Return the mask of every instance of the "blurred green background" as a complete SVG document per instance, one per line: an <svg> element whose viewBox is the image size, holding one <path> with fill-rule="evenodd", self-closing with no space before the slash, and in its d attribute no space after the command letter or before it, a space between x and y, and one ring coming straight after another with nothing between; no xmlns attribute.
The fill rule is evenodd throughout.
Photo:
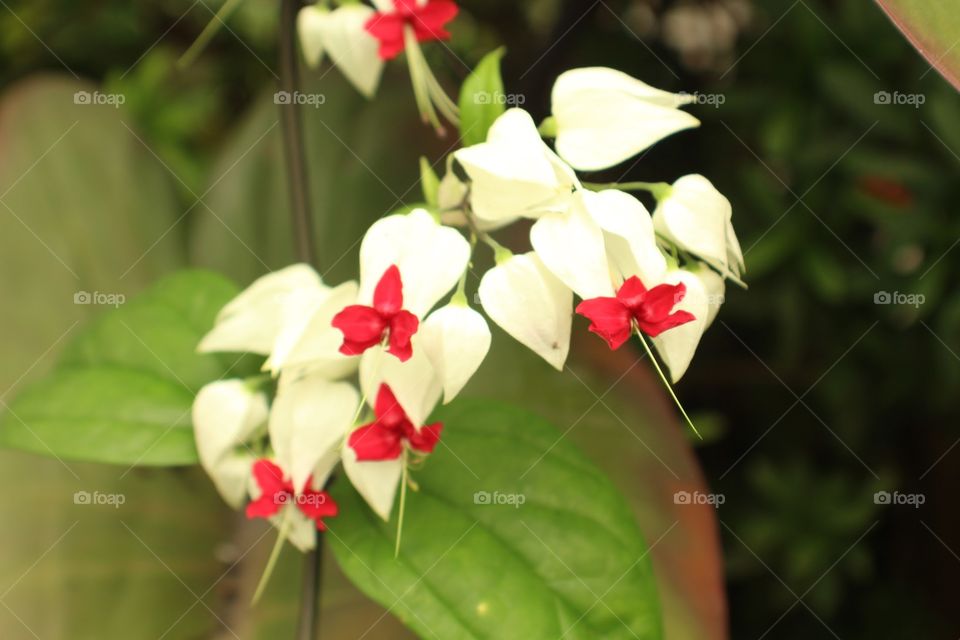
<svg viewBox="0 0 960 640"><path fill-rule="evenodd" d="M538 118L547 114L551 81L566 68L593 65L615 66L661 88L701 93L701 129L669 138L635 162L596 176L593 181L672 180L686 173L704 173L729 197L746 259L749 291L733 290L678 391L709 436L695 451L707 483L726 500L703 530L702 551L720 531L732 638L956 638L960 631L952 590L960 563L960 527L955 506L960 409L953 394L960 380L960 296L956 296L960 233L960 96L917 54L871 2L739 0L465 1L449 47L427 48L437 75L458 83L487 50L506 43L505 84ZM0 155L2 287L9 306L4 315L4 402L49 365L64 334L86 313L69 300L77 289L133 292L183 262L220 269L241 283L290 261L284 182L274 106L276 2L248 0L195 64L182 72L174 63L216 11L218 3L37 0L0 7L0 85ZM403 64L389 65L379 98L368 105L326 67L304 79L328 100L307 122L324 275L333 281L355 276L356 240L369 220L418 199L416 158L421 153L438 160L456 140L438 140L416 120ZM74 465L4 453L1 576L0 636L19 638L45 618L42 606L83 608L91 578L107 590L124 588L99 572L96 555L67 564L50 545L75 519L44 486L76 476ZM213 574L238 548L217 541L232 519L190 471L152 475L132 471L143 492L162 490L168 500L137 505L135 530L150 532L143 546L127 535L128 548L97 539L97 526L86 526L89 553L129 554L132 570L154 574L164 581L117 595L115 607L130 612L111 629L142 623L138 607L188 607L200 594L169 575ZM125 98L125 105L76 111L68 100L80 80ZM261 634L294 611L295 568L288 562L284 602L262 612ZM58 562L39 564L35 587L51 595L45 605L17 589L32 561L49 551ZM199 604L193 614L166 637L207 637L208 616ZM109 486L119 474L80 464L87 486ZM924 505L882 504L875 493L923 494ZM143 554L143 548L182 549L173 569ZM40 637L80 638L49 617ZM60 524L36 539L18 523L42 526L46 518ZM879 93L922 97L922 105L887 103ZM346 590L342 607L344 620L363 598ZM100 526L121 531L128 524L106 513ZM231 591L222 597L234 608L244 598ZM343 630L342 637L357 637L363 624ZM663 402L649 387L643 402ZM234 575L238 593L250 585ZM385 626L377 637L399 637Z"/></svg>

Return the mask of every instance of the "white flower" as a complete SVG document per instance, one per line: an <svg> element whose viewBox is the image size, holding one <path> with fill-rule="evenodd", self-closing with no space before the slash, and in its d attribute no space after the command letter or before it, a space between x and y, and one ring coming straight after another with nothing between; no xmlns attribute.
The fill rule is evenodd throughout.
<svg viewBox="0 0 960 640"><path fill-rule="evenodd" d="M297 264L269 274L258 279L223 308L218 314L214 328L203 338L197 350L201 352L246 352L268 355L274 347L274 343L288 319L297 316L311 303L313 294L320 294L326 289L317 273L309 265Z"/></svg>
<svg viewBox="0 0 960 640"><path fill-rule="evenodd" d="M695 255L724 274L738 279L745 270L742 253L732 225L732 208L730 202L702 175L688 175L677 180L670 189L667 195L660 200L653 216L654 225L658 233L681 249Z"/></svg>
<svg viewBox="0 0 960 640"><path fill-rule="evenodd" d="M496 223L521 217L537 217L545 212L565 210L573 189L579 185L575 173L545 145L530 115L522 109L512 108L501 115L490 128L486 142L459 150L453 154L469 178L472 210L478 219L490 223Z"/></svg>
<svg viewBox="0 0 960 640"><path fill-rule="evenodd" d="M534 251L526 254L513 256L486 272L481 281L479 291L481 303L488 316L509 334L539 355L558 370L562 370L569 351L572 317L573 296L571 290L550 272Z"/></svg>
<svg viewBox="0 0 960 640"><path fill-rule="evenodd" d="M692 313L694 320L671 329L652 339L654 346L669 370L672 381L677 382L687 370L703 334L716 316L723 299L724 279L708 268L702 267L693 271L678 269L671 271L666 278L666 282L670 284L682 283L687 287L684 299L674 308Z"/></svg>
<svg viewBox="0 0 960 640"><path fill-rule="evenodd" d="M379 41L365 30L365 25L375 12L372 8L359 3L342 5L333 10L313 5L304 6L298 14L297 27L305 58L309 66L314 67L319 65L325 52L329 54L332 60L352 84L365 96L369 98L375 94L381 78L384 62L378 54Z"/></svg>
<svg viewBox="0 0 960 640"><path fill-rule="evenodd" d="M444 402L448 403L458 394L481 365L489 350L491 342L491 334L486 321L481 314L467 306L466 302L459 302L455 301L431 313L421 327L419 342L431 362L444 390Z"/></svg>
<svg viewBox="0 0 960 640"><path fill-rule="evenodd" d="M452 290L466 269L471 254L470 245L457 230L441 225L425 209L416 209L408 214L396 214L380 219L367 231L360 249L361 276L358 304L368 305L372 304L374 290L388 268L394 264L399 268L403 287L403 308L422 318L441 298Z"/></svg>
<svg viewBox="0 0 960 640"><path fill-rule="evenodd" d="M197 449L201 465L211 478L222 497L233 508L241 508L246 498L253 464L256 458L246 445L253 435L266 424L268 413L266 394L252 390L245 381L236 379L213 382L203 387L195 398L192 409L192 420Z"/></svg>
<svg viewBox="0 0 960 640"><path fill-rule="evenodd" d="M322 486L337 460L335 455L345 435L352 426L360 401L359 394L353 386L344 382L332 382L317 374L291 378L285 375L280 378L277 394L270 413L269 428L270 439L278 465L290 474L293 485L299 490L312 474L314 483ZM329 464L324 468L318 468L321 462Z"/></svg>
<svg viewBox="0 0 960 640"><path fill-rule="evenodd" d="M676 107L685 101L682 96L656 89L626 74L612 69L596 67L571 70L561 75L555 83L552 94L552 109L556 131L556 148L559 155L577 170L590 171L605 169L620 163L643 151L658 141L680 130L698 126L700 121Z"/></svg>

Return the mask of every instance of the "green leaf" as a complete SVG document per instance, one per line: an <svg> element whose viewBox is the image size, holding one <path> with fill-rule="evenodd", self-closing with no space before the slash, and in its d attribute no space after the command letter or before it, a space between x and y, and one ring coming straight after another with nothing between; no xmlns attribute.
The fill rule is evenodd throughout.
<svg viewBox="0 0 960 640"><path fill-rule="evenodd" d="M55 373L30 388L13 402L0 424L0 445L68 459L132 465L183 465L197 462L189 411L195 394L204 383L226 376L232 369L227 358L196 354L196 345L213 324L217 312L236 292L236 287L218 275L199 271L186 271L169 276L141 296L106 313L79 334L67 348Z"/></svg>
<svg viewBox="0 0 960 640"><path fill-rule="evenodd" d="M960 50L955 46L960 36L960 0L941 0L934 2L927 0L877 0L879 5L919 52L955 87L960 89Z"/></svg>
<svg viewBox="0 0 960 640"><path fill-rule="evenodd" d="M658 599L647 547L630 510L610 481L552 426L544 420L505 405L475 400L462 400L435 415L445 423L444 442L415 476L419 491L408 494L402 544L398 558L394 558L395 517L389 524L379 520L345 481L334 488L342 514L330 523L330 546L346 574L370 597L382 604L423 637L457 638L662 638Z"/></svg>
<svg viewBox="0 0 960 640"><path fill-rule="evenodd" d="M500 70L500 63L506 49L501 47L486 55L464 82L460 93L459 104L461 121L460 126L463 145L470 146L485 141L489 129L493 123L506 110L504 88Z"/></svg>

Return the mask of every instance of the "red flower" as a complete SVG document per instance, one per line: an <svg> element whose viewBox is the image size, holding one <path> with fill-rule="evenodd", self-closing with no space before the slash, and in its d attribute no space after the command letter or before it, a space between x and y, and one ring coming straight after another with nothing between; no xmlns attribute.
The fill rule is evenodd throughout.
<svg viewBox="0 0 960 640"><path fill-rule="evenodd" d="M402 453L404 443L408 444L411 448L422 453L431 453L439 441L443 425L439 423L423 426L419 430L415 428L398 402L388 385L382 384L379 390L375 406L375 421L359 428L349 436L349 444L356 452L358 461L377 461L398 459Z"/></svg>
<svg viewBox="0 0 960 640"><path fill-rule="evenodd" d="M246 514L248 518L268 518L274 515L285 505L294 504L307 517L315 522L318 529L322 531L327 528L321 518L337 516L338 512L338 505L327 492L311 489L312 477L308 478L301 494L296 494L291 482L285 479L281 468L269 460L262 459L255 462L253 469L254 478L261 490L261 496L247 505Z"/></svg>
<svg viewBox="0 0 960 640"><path fill-rule="evenodd" d="M378 12L367 21L365 27L368 32L380 41L379 56L385 60L393 59L405 49L404 32L407 26L411 27L418 42L450 39L450 33L443 27L458 14L459 8L452 0L428 0L422 4L417 0L394 0L394 12Z"/></svg>
<svg viewBox="0 0 960 640"><path fill-rule="evenodd" d="M359 355L369 348L382 343L389 344L388 352L394 355L402 362L407 361L412 355L411 339L419 327L419 320L414 314L402 309L403 304L402 283L399 269L394 264L385 271L374 292L373 306L355 305L347 306L333 318L332 325L344 333L344 340L339 351L346 355Z"/></svg>
<svg viewBox="0 0 960 640"><path fill-rule="evenodd" d="M611 349L616 350L629 339L635 322L642 332L653 338L667 330L694 320L694 316L686 311L670 312L684 298L686 291L684 283L675 285L663 284L647 290L638 277L634 276L624 282L614 298L602 297L585 300L577 306L576 312L591 320L590 330L606 340Z"/></svg>

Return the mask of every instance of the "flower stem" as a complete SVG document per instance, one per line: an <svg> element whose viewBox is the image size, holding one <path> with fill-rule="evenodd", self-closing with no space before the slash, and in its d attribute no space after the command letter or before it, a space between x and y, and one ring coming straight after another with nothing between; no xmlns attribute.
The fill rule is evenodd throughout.
<svg viewBox="0 0 960 640"><path fill-rule="evenodd" d="M675 393L671 384L665 374L643 335L638 330L637 334L649 358L653 364L662 382L687 423L697 437L703 440L702 436L688 415Z"/></svg>
<svg viewBox="0 0 960 640"><path fill-rule="evenodd" d="M283 147L288 173L294 240L298 260L315 266L316 260L313 226L310 203L308 175L301 114L297 101L291 99L279 105L283 138ZM279 43L280 57L279 63L280 79L280 90L292 95L299 91L300 83L298 54L296 44L296 21L302 0L281 0L281 9Z"/></svg>
<svg viewBox="0 0 960 640"><path fill-rule="evenodd" d="M316 253L310 201L307 164L301 115L297 101L291 99L280 105L283 147L287 170L295 252L298 260L316 266ZM296 636L297 640L313 640L317 637L322 570L323 534L317 530L314 549L304 555L302 563L302 580L300 610ZM303 0L281 0L279 28L279 89L293 95L298 91L300 86L298 53L296 43L296 21Z"/></svg>
<svg viewBox="0 0 960 640"><path fill-rule="evenodd" d="M405 512L406 495L409 475L408 464L408 451L404 449L402 457L402 473L400 493L400 500L398 514L398 518L395 548L395 559L399 556Z"/></svg>
<svg viewBox="0 0 960 640"><path fill-rule="evenodd" d="M292 521L289 510L285 508L281 521L276 542L269 557L267 564L255 590L252 600L252 604L256 604L260 599L267 584L274 571L276 564L290 528Z"/></svg>
<svg viewBox="0 0 960 640"><path fill-rule="evenodd" d="M183 69L189 67L203 51L219 30L224 26L226 22L239 6L243 0L227 0L208 23L198 37L177 61L178 68Z"/></svg>

